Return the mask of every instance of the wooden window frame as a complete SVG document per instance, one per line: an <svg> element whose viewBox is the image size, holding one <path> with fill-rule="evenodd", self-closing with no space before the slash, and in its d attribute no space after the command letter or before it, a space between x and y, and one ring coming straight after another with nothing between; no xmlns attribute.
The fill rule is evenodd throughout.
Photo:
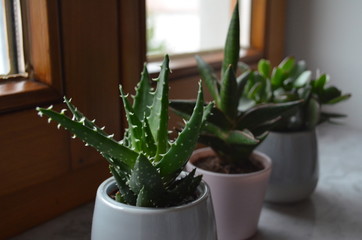
<svg viewBox="0 0 362 240"><path fill-rule="evenodd" d="M60 100L63 93L60 52L59 19L57 1L31 0L21 0L23 20L24 26L23 30L25 39L24 44L26 68L27 76L18 76L7 79L1 81L0 86L0 113L33 107L40 104L49 103Z"/></svg>

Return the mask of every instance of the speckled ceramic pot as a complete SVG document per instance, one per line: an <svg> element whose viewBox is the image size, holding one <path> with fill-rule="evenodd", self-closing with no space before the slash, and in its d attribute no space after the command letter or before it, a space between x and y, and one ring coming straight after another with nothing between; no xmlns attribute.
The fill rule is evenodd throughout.
<svg viewBox="0 0 362 240"><path fill-rule="evenodd" d="M193 240L208 239L213 240L217 239L214 215L210 193L208 186L203 181L197 189L199 198L192 202L181 206L157 209L153 208L137 207L124 204L114 201L109 195L116 187L115 180L111 177L102 183L98 188L93 218L91 240L114 240L118 239L137 240L141 240L145 239L149 240L172 239L176 240L195 239Z"/></svg>
<svg viewBox="0 0 362 240"><path fill-rule="evenodd" d="M203 175L203 179L210 187L215 213L218 236L218 240L236 240L247 239L256 233L258 223L261 211L268 180L271 172L271 161L269 157L264 154L257 152L253 152L252 159L261 163L264 168L260 171L246 174L225 174L212 172L197 168L196 172ZM193 164L197 159L215 155L211 148L203 148L195 151L191 157L186 167L189 171L195 168Z"/></svg>
<svg viewBox="0 0 362 240"><path fill-rule="evenodd" d="M271 157L273 164L273 170L270 179L265 201L279 203L290 203L300 201L309 197L314 191L317 185L319 172L318 161L318 155L316 131L317 130L307 131L288 133L271 132L264 142L257 148Z"/></svg>

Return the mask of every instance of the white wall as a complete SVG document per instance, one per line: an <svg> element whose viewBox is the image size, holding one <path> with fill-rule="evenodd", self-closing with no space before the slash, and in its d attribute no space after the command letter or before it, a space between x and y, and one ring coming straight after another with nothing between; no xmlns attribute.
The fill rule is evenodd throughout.
<svg viewBox="0 0 362 240"><path fill-rule="evenodd" d="M362 0L288 0L287 15L286 38L286 49L285 54L294 56L298 59L305 59L310 69L314 70L319 69L323 72L328 73L331 77L331 84L335 85L343 91L352 93L352 98L344 102L333 106L333 111L348 114L348 118L344 120L345 124L362 130Z"/></svg>

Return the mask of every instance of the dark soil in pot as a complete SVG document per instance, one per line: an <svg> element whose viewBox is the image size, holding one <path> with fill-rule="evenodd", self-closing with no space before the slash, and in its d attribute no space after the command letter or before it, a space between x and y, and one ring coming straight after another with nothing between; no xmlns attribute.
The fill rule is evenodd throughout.
<svg viewBox="0 0 362 240"><path fill-rule="evenodd" d="M210 156L202 158L199 158L192 162L192 164L201 169L213 172L219 173L232 174L249 173L256 172L263 169L264 167L258 162L254 162L248 161L247 164L239 165L228 163L221 161L219 157L215 155L214 156Z"/></svg>

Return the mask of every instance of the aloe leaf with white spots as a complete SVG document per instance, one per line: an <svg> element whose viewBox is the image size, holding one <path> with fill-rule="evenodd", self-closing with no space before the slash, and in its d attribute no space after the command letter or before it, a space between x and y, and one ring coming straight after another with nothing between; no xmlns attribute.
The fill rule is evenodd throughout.
<svg viewBox="0 0 362 240"><path fill-rule="evenodd" d="M200 86L196 107L191 113L191 118L187 127L170 147L168 136L168 88L169 62L168 55L163 62L155 93L151 88L147 71L145 67L132 104L128 100L127 96L120 87L120 95L123 101L128 126L123 141L116 141L112 135L107 135L105 131L87 118L65 97L65 102L73 117L68 117L65 110L58 112L44 108L36 108L40 116L46 115L51 120L57 121L59 125L69 131L88 145L95 148L108 161L110 170L116 181L119 191L115 195L115 200L128 204L143 207L165 207L178 205L192 200L201 177L196 177L192 174L178 180L178 175L187 161L196 144L200 129L211 109L211 105L204 107L202 91Z"/></svg>
<svg viewBox="0 0 362 240"><path fill-rule="evenodd" d="M158 161L161 159L161 155L167 151L168 145L168 106L169 102L168 97L168 81L167 81L170 70L169 67L169 59L167 54L163 62L161 67L161 71L157 80L157 86L153 100L153 104L151 106L150 110L150 114L148 120L155 142L157 146L157 150L155 160Z"/></svg>
<svg viewBox="0 0 362 240"><path fill-rule="evenodd" d="M198 135L193 134L196 132L199 132L202 124L204 115L209 114L211 106L211 104L205 107L206 110L204 111L203 93L200 85L199 89L198 96L195 107L193 113L180 134L174 143L173 143L168 151L157 165L160 169L160 173L164 177L174 172L181 171L191 154L197 143Z"/></svg>

